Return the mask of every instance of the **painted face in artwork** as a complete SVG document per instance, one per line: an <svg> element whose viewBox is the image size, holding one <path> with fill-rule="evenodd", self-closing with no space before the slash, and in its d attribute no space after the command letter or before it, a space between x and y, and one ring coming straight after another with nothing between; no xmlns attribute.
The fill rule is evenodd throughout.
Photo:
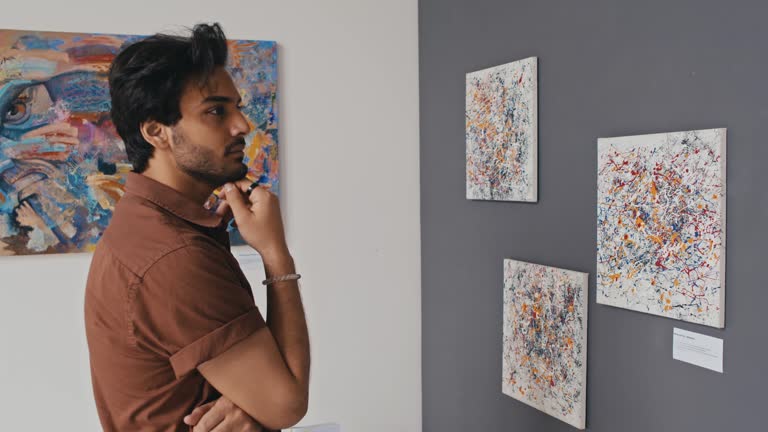
<svg viewBox="0 0 768 432"><path fill-rule="evenodd" d="M0 253L22 254L86 250L92 235L123 192L117 171L129 169L122 144L109 119L109 98L106 75L111 60L125 41L114 38L104 37L75 42L66 37L41 38L28 35L20 36L4 31L0 39L0 239L4 244Z"/></svg>
<svg viewBox="0 0 768 432"><path fill-rule="evenodd" d="M111 108L107 75L112 61L124 46L139 40L142 36L0 30L0 256L92 251L110 221L113 209L123 194L124 174L132 170L123 143L112 123L109 113ZM228 98L205 107L207 111L184 112L183 120L173 127L179 132L178 157L190 168L215 177L213 184L248 173L278 193L277 123L277 51L274 42L229 40L229 62L226 69L218 72L216 94ZM244 244L236 231L230 234L232 245Z"/></svg>

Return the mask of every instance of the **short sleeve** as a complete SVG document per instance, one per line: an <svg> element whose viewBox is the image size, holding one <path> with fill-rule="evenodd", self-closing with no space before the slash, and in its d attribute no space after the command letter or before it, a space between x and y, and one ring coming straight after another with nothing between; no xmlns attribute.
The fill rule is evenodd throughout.
<svg viewBox="0 0 768 432"><path fill-rule="evenodd" d="M254 302L250 289L239 277L239 272L228 258L226 250L213 245L202 244L186 246L169 253L157 261L145 274L140 284L135 287L130 309L132 333L137 346L147 349L161 356L167 356L177 379L191 372L201 364L217 356L265 325L264 321Z"/></svg>

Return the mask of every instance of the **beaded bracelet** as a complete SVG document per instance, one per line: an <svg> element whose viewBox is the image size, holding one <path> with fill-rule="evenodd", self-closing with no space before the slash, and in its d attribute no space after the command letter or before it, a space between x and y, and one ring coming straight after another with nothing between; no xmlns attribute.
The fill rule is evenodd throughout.
<svg viewBox="0 0 768 432"><path fill-rule="evenodd" d="M285 274L287 275L283 275L266 279L266 280L262 281L262 285L268 286L277 282L296 280L300 279L302 275L298 274Z"/></svg>

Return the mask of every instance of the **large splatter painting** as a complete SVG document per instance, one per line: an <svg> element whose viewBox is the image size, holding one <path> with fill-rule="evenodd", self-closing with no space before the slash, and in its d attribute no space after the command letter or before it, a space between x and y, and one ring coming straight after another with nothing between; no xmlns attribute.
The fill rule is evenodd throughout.
<svg viewBox="0 0 768 432"><path fill-rule="evenodd" d="M19 255L92 251L109 222L114 206L123 194L124 174L131 170L122 141L117 134L109 117L110 103L107 79L108 68L115 55L127 44L137 41L144 36L0 30L0 255ZM243 110L253 129L247 138L246 161L252 177L257 177L279 194L278 176L277 57L276 43L267 41L231 40L228 69L243 98ZM233 244L243 244L242 239L236 231L231 234Z"/></svg>
<svg viewBox="0 0 768 432"><path fill-rule="evenodd" d="M467 74L466 79L466 199L484 200L537 202L537 57L522 60Z"/></svg>
<svg viewBox="0 0 768 432"><path fill-rule="evenodd" d="M585 429L586 406L587 340L587 300L588 274L541 265L506 259L504 263L503 332L503 355L502 392L512 397L580 429Z"/></svg>
<svg viewBox="0 0 768 432"><path fill-rule="evenodd" d="M712 129L695 131L598 139L597 276L597 302L604 304L720 328L724 327L726 210L726 129Z"/></svg>

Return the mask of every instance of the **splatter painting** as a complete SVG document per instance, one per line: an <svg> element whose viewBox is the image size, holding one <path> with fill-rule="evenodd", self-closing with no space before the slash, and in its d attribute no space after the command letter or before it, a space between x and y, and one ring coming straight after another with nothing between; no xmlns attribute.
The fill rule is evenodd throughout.
<svg viewBox="0 0 768 432"><path fill-rule="evenodd" d="M588 274L508 259L504 261L503 336L503 356L502 389L503 393L580 429L585 429L586 407L587 340L587 298Z"/></svg>
<svg viewBox="0 0 768 432"><path fill-rule="evenodd" d="M467 74L466 79L466 198L474 200L485 200L537 202L537 57L522 60Z"/></svg>
<svg viewBox="0 0 768 432"><path fill-rule="evenodd" d="M726 129L711 129L694 131L598 139L597 277L597 302L604 304L720 328L724 327L726 162Z"/></svg>
<svg viewBox="0 0 768 432"><path fill-rule="evenodd" d="M125 173L131 170L122 142L109 117L110 103L107 74L111 61L124 45L140 40L143 36L0 30L0 255L25 255L92 251L110 220L115 204L123 194ZM231 40L228 69L243 98L243 110L253 129L247 138L246 161L252 177L260 179L278 193L277 51L275 42ZM231 233L232 244L244 244L237 231Z"/></svg>

